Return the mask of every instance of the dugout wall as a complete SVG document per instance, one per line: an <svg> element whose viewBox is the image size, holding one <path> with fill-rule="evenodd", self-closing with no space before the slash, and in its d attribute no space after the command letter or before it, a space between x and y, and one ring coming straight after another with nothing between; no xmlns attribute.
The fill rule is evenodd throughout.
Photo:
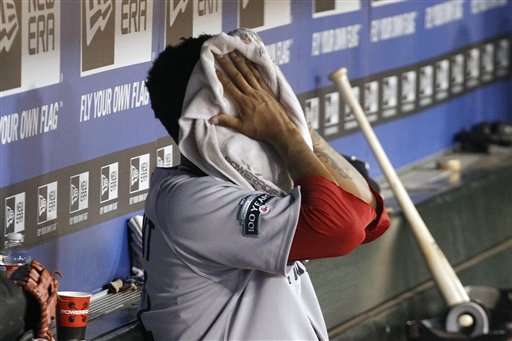
<svg viewBox="0 0 512 341"><path fill-rule="evenodd" d="M59 269L66 276L60 281L62 290L96 291L115 278L128 275L130 269L126 220L142 210L152 169L156 166L173 166L178 160L177 148L153 116L144 82L150 63L166 44L176 42L180 37L231 30L239 26L250 27L259 32L273 58L288 79L313 125L339 150L369 161L372 176L377 177L380 172L366 143L328 76L334 69L347 66L353 87L395 167L403 167L452 147L454 133L479 121L512 120L511 74L512 4L511 0L422 1L408 0L292 1L232 1L210 0L187 1L111 0L99 1L2 0L0 4L0 198L1 244L9 232L22 232L32 255L50 268Z"/></svg>

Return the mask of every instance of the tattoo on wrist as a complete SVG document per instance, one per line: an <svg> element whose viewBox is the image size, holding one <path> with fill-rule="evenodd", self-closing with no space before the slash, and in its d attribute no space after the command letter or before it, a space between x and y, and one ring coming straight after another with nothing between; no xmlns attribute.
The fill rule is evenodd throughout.
<svg viewBox="0 0 512 341"><path fill-rule="evenodd" d="M313 149L315 153L321 162L325 164L328 169L331 169L338 173L339 176L345 179L351 179L351 173L352 169L344 157L342 156L333 149L330 144L326 142L320 134L314 129L310 129L311 134L313 142Z"/></svg>
<svg viewBox="0 0 512 341"><path fill-rule="evenodd" d="M330 151L325 151L321 149L317 150L315 150L317 157L329 168L327 169L332 169L336 171L341 178L349 179L351 178L350 173L350 169L347 167L343 167L343 161L345 160L341 160L337 159L341 162L336 162L335 158L332 157L331 153L328 152Z"/></svg>

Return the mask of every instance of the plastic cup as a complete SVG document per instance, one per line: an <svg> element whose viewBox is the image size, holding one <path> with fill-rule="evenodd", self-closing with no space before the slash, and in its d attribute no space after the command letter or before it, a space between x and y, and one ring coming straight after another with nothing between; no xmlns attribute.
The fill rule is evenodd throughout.
<svg viewBox="0 0 512 341"><path fill-rule="evenodd" d="M91 294L85 292L63 291L58 293L57 308L57 340L85 340L85 336L89 313L89 309Z"/></svg>

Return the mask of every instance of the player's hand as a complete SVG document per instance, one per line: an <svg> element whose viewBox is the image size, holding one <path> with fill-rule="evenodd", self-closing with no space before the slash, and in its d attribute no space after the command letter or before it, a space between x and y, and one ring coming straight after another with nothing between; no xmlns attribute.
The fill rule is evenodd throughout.
<svg viewBox="0 0 512 341"><path fill-rule="evenodd" d="M283 138L289 139L297 136L298 130L291 121L286 111L273 92L268 86L256 66L237 51L233 51L227 56L216 55L216 60L220 68L216 73L223 86L225 94L229 97L237 110L237 117L222 113L210 118L210 123L230 128L251 138L268 142L274 145L283 143Z"/></svg>

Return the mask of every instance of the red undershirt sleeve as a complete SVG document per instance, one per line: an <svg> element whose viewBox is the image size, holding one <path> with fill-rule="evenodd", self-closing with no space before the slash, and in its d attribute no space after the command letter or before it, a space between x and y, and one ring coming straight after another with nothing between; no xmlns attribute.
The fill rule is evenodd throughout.
<svg viewBox="0 0 512 341"><path fill-rule="evenodd" d="M361 244L375 239L384 233L389 226L389 218L384 208L383 201L379 194L372 190L377 200L377 205L376 209L357 197L349 193L334 183L320 176L305 176L297 180L295 184L301 187L301 208L298 223L289 255L289 260L296 260L313 259L340 256L350 253Z"/></svg>

